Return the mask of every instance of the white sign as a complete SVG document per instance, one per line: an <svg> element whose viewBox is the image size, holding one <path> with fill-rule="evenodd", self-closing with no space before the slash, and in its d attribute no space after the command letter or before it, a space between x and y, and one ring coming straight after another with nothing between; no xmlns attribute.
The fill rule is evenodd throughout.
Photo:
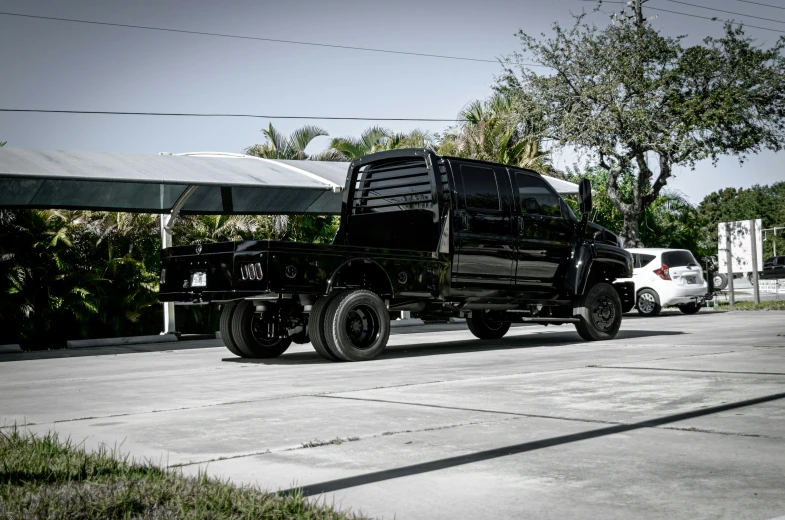
<svg viewBox="0 0 785 520"><path fill-rule="evenodd" d="M726 236L726 223L730 230L732 273L749 273L753 271L751 220L725 223L718 223L718 257L720 273L727 273ZM762 256L763 251L762 244L762 219L755 219L756 234L755 238L757 251L757 271L762 271L763 267Z"/></svg>

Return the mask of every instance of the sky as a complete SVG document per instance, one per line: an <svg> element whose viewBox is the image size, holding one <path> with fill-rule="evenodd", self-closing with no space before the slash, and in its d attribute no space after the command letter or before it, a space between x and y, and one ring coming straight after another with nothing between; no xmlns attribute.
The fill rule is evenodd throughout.
<svg viewBox="0 0 785 520"><path fill-rule="evenodd" d="M501 67L497 64L308 46L4 16L0 15L0 108L330 116L453 119L469 101L489 96ZM114 23L466 57L492 60L519 50L518 29L530 34L550 33L552 23L571 24L573 14L592 10L594 3L578 0L399 0L392 2L333 0L125 0L0 0L0 11ZM0 140L16 147L142 153L205 151L242 152L247 146L264 141L260 129L271 123L286 134L305 124L321 126L333 137L356 136L375 123L395 131L422 130L442 133L449 123L162 117L99 115L0 113ZM658 16L652 23L666 35L685 35L687 45L722 33L722 23L660 11L655 8L702 16L742 20L749 24L785 31L785 0L759 0L778 9L740 0L683 0L707 10L671 0L649 0L643 13ZM741 166L735 157L722 158L716 168L707 160L694 168L677 168L668 185L697 203L708 193L730 186L739 188L785 180L784 153L767 152L752 156ZM772 45L783 33L747 27L747 33L764 46ZM621 5L607 3L588 19L602 26ZM562 169L580 159L570 150L554 152L554 164ZM307 151L317 152L328 147L329 136L316 139ZM745 18L715 11L719 9L744 14Z"/></svg>

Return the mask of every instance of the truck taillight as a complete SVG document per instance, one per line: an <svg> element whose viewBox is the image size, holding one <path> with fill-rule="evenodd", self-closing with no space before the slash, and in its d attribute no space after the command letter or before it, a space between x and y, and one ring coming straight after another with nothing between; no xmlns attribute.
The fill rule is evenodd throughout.
<svg viewBox="0 0 785 520"><path fill-rule="evenodd" d="M262 268L260 263L256 263L254 264L241 264L240 269L240 273L242 280L262 280L263 276Z"/></svg>
<svg viewBox="0 0 785 520"><path fill-rule="evenodd" d="M661 279L666 280L671 280L670 274L669 271L669 267L665 264L663 263L661 267L658 269L654 270L654 273L658 275Z"/></svg>

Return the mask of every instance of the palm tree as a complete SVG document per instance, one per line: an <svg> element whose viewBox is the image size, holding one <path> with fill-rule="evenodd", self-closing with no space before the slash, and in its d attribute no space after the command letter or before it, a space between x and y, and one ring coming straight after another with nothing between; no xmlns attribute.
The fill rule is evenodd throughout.
<svg viewBox="0 0 785 520"><path fill-rule="evenodd" d="M429 133L419 129L401 133L394 133L387 129L377 126L365 130L359 138L345 137L333 139L330 145L330 149L343 155L344 160L352 160L371 153L402 148L435 148L434 139Z"/></svg>
<svg viewBox="0 0 785 520"><path fill-rule="evenodd" d="M489 99L475 101L466 106L460 114L460 123L449 131L438 147L441 155L451 155L488 161L531 169L547 175L563 177L561 173L556 171L549 163L549 152L541 150L539 140L536 136L536 126L531 122L521 122L516 119L515 102L513 98L504 94L496 94Z"/></svg>
<svg viewBox="0 0 785 520"><path fill-rule="evenodd" d="M268 128L261 130L265 137L265 143L253 145L245 149L246 154L258 157L271 159L306 160L311 159L305 150L314 138L329 135L325 130L319 127L311 125L304 126L296 130L289 136L282 134L270 123Z"/></svg>

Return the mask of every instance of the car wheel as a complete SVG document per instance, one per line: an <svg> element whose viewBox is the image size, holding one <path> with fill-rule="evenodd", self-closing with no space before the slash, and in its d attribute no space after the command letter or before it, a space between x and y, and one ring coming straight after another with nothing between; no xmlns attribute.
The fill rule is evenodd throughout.
<svg viewBox="0 0 785 520"><path fill-rule="evenodd" d="M608 340L615 337L621 325L622 313L621 299L615 289L607 283L598 283L589 289L578 301L574 310L579 320L575 325L577 331L582 338L587 341Z"/></svg>
<svg viewBox="0 0 785 520"><path fill-rule="evenodd" d="M221 334L221 338L224 344L229 351L236 356L241 357L245 357L243 353L238 346L233 337L231 327L233 314L238 304L239 303L235 301L224 303L219 322L219 329Z"/></svg>
<svg viewBox="0 0 785 520"><path fill-rule="evenodd" d="M323 358L330 361L338 361L341 359L331 351L327 343L325 332L325 318L328 305L337 296L344 291L338 290L330 293L317 299L313 306L309 317L308 326L308 335L315 351Z"/></svg>
<svg viewBox="0 0 785 520"><path fill-rule="evenodd" d="M273 313L269 312L257 313L253 302L246 300L239 303L232 317L232 335L237 345L246 357L267 359L277 357L287 350L292 342L291 338L279 338L279 329L280 325Z"/></svg>
<svg viewBox="0 0 785 520"><path fill-rule="evenodd" d="M328 347L336 356L346 361L362 361L371 360L379 356L386 346L390 335L390 321L389 314L383 301L377 294L367 290L351 290L339 294L329 303L326 315L324 331Z"/></svg>
<svg viewBox="0 0 785 520"><path fill-rule="evenodd" d="M689 315L694 314L700 311L701 305L697 303L692 303L688 304L678 305L679 310L684 314Z"/></svg>
<svg viewBox="0 0 785 520"><path fill-rule="evenodd" d="M510 329L512 323L506 323L502 321L495 320L490 312L486 310L484 311L473 311L470 317L467 318L467 325L472 334L479 339L488 340L502 338Z"/></svg>
<svg viewBox="0 0 785 520"><path fill-rule="evenodd" d="M714 290L723 290L727 287L728 281L727 275L722 273L715 273L713 276L713 286Z"/></svg>
<svg viewBox="0 0 785 520"><path fill-rule="evenodd" d="M655 316L659 314L661 310L660 300L658 294L654 291L650 289L644 289L638 293L636 305L639 313L645 316Z"/></svg>

